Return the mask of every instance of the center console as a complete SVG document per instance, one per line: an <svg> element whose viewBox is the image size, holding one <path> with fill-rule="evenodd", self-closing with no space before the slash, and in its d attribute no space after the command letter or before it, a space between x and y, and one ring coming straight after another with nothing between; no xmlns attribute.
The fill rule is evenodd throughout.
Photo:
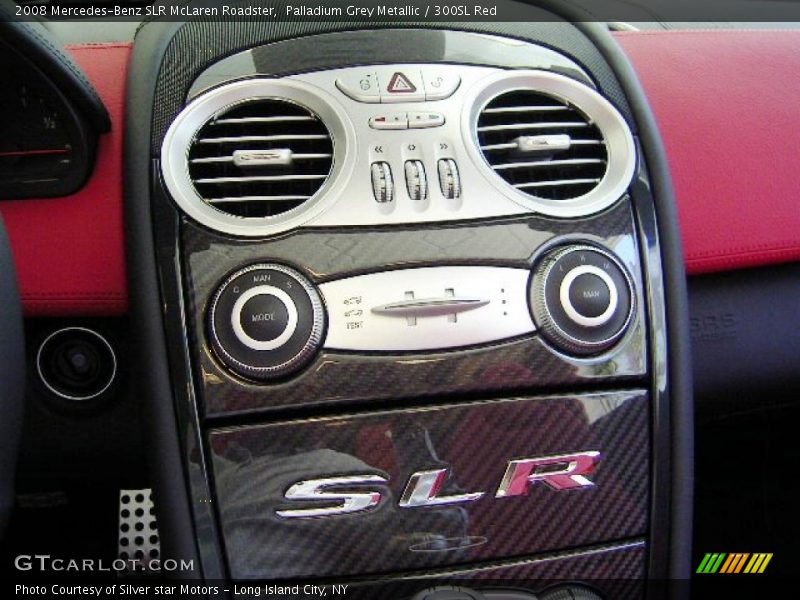
<svg viewBox="0 0 800 600"><path fill-rule="evenodd" d="M208 579L357 581L426 578L518 581L534 593L548 592L543 580L573 580L597 597L642 597L643 586L613 587L618 582L681 576L683 556L676 556L690 525L679 493L686 460L676 419L686 402L680 377L680 303L670 305L673 265L669 193L649 115L600 35L557 20L496 30L487 23L434 28L389 27L371 31L331 23L283 39L263 23L213 32L198 24L150 26L141 31L132 69L132 100L150 96L136 122L147 131L129 142L128 216L145 231L131 234L132 271L151 372L147 382L162 477L159 497L164 551L197 557L198 576ZM207 44L210 36L225 42L195 65L177 64L181 49Z"/></svg>

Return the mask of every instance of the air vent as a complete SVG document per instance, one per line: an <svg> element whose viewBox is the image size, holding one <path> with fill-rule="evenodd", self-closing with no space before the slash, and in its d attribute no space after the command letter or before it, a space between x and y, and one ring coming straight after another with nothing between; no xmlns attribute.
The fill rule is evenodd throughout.
<svg viewBox="0 0 800 600"><path fill-rule="evenodd" d="M494 172L521 193L546 200L570 200L588 195L597 188L606 174L608 163L608 152L603 134L593 120L572 104L555 96L532 90L514 90L496 96L482 109L477 122L477 136L481 151Z"/></svg>
<svg viewBox="0 0 800 600"><path fill-rule="evenodd" d="M315 113L298 103L280 99L248 100L218 114L199 129L190 146L188 156L189 175L196 192L204 202L221 212L244 218L269 218L291 211L312 198L320 189L330 174L333 161L333 141L325 125Z"/></svg>

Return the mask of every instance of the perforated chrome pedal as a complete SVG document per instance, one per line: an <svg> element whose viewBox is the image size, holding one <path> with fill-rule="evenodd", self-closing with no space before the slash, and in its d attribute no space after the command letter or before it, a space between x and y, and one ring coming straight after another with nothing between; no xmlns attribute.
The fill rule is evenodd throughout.
<svg viewBox="0 0 800 600"><path fill-rule="evenodd" d="M119 503L118 558L124 560L128 566L127 571L120 571L122 575L135 572L139 574L158 571L160 555L160 541L151 488L135 490L120 490Z"/></svg>

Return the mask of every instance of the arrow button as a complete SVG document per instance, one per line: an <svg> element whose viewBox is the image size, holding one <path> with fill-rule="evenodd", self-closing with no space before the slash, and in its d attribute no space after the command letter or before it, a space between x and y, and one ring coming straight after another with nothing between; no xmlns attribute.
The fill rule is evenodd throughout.
<svg viewBox="0 0 800 600"><path fill-rule="evenodd" d="M408 129L408 115L404 112L398 112L400 113L380 114L369 118L369 125L372 129L385 130L389 130Z"/></svg>
<svg viewBox="0 0 800 600"><path fill-rule="evenodd" d="M409 112L407 117L408 119L408 128L413 129L429 128L442 126L445 122L445 118L442 113L430 112L424 111L426 112Z"/></svg>

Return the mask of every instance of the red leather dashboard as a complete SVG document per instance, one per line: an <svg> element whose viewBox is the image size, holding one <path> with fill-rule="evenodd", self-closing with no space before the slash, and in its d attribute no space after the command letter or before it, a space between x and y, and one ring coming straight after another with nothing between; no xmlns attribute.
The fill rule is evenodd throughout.
<svg viewBox="0 0 800 600"><path fill-rule="evenodd" d="M127 308L127 292L123 239L122 167L125 88L130 44L71 45L68 49L90 79L106 105L112 121L112 131L99 139L95 169L84 188L75 194L61 198L12 201L3 201L0 206L12 247L25 316L85 315L98 316L124 314Z"/></svg>
<svg viewBox="0 0 800 600"><path fill-rule="evenodd" d="M617 39L633 63L657 119L666 148L677 199L687 270L690 275L791 261L800 259L800 62L800 32L784 30L688 30L617 34Z"/></svg>
<svg viewBox="0 0 800 600"><path fill-rule="evenodd" d="M800 260L800 109L800 31L749 31L693 30L623 33L615 35L633 63L655 113L665 143L676 192L688 272L694 274ZM100 93L112 118L112 131L100 139L96 168L84 189L68 198L3 202L0 206L12 244L25 313L29 316L124 314L127 308L122 209L122 147L126 74L131 44L74 45L68 48Z"/></svg>

